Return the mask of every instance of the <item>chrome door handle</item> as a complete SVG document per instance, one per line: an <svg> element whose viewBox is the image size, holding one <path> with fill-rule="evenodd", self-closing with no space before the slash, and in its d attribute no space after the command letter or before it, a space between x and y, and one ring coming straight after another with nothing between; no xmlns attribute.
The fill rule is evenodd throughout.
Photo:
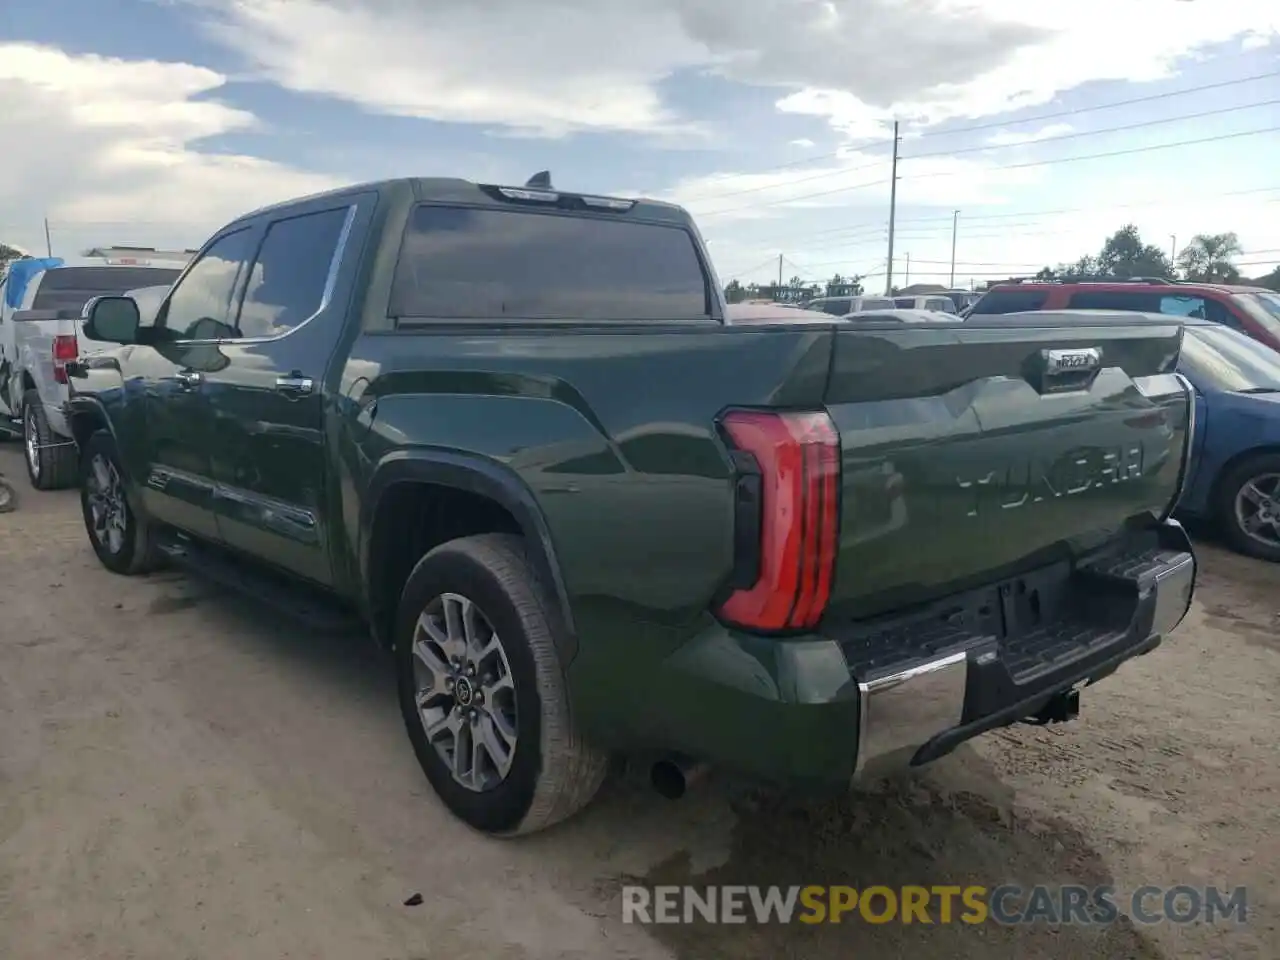
<svg viewBox="0 0 1280 960"><path fill-rule="evenodd" d="M203 376L200 372L194 371L180 371L174 375L176 380L183 385L187 387L194 387L199 385L203 380Z"/></svg>
<svg viewBox="0 0 1280 960"><path fill-rule="evenodd" d="M291 375L276 378L276 389L282 392L298 395L311 393L314 388L314 381L308 377Z"/></svg>

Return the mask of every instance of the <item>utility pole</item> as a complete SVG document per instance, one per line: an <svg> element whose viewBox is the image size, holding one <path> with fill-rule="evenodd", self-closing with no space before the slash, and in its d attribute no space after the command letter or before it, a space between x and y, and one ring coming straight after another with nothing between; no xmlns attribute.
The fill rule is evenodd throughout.
<svg viewBox="0 0 1280 960"><path fill-rule="evenodd" d="M894 239L896 216L896 193L899 141L899 122L895 119L893 127L893 140L891 186L886 283L885 296L892 296L892 288L894 257Z"/></svg>
<svg viewBox="0 0 1280 960"><path fill-rule="evenodd" d="M47 256L51 258L52 256L50 227L47 217L44 220L44 229L46 240L46 244Z"/></svg>
<svg viewBox="0 0 1280 960"><path fill-rule="evenodd" d="M779 292L780 294L783 283L783 254L780 253L778 257L778 284Z"/></svg>
<svg viewBox="0 0 1280 960"><path fill-rule="evenodd" d="M904 287L910 285L910 254L908 251L905 255L905 270Z"/></svg>
<svg viewBox="0 0 1280 960"><path fill-rule="evenodd" d="M1177 259L1177 251L1176 234L1170 234L1171 242L1171 263Z"/></svg>
<svg viewBox="0 0 1280 960"><path fill-rule="evenodd" d="M951 251L951 259L949 288L955 289L955 272L957 235L959 210L953 211L953 227Z"/></svg>

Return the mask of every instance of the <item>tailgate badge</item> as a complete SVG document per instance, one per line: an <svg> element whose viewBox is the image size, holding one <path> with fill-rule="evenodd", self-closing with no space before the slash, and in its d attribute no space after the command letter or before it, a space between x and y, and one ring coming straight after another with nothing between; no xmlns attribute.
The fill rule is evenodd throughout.
<svg viewBox="0 0 1280 960"><path fill-rule="evenodd" d="M1079 348L1077 349L1048 349L1041 351L1045 364L1045 374L1051 376L1072 373L1092 372L1101 365L1101 350L1097 348Z"/></svg>

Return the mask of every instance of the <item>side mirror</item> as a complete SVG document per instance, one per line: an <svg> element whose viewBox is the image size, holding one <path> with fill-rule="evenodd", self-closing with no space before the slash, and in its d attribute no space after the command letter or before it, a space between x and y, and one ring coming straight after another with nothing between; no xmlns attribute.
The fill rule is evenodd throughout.
<svg viewBox="0 0 1280 960"><path fill-rule="evenodd" d="M82 312L84 336L89 339L122 344L136 344L140 323L140 312L137 304L132 298L124 296L98 296L87 302Z"/></svg>

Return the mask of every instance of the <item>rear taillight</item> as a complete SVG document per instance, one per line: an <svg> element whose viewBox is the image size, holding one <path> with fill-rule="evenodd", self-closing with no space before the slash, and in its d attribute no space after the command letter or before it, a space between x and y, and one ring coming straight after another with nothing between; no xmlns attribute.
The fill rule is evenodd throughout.
<svg viewBox="0 0 1280 960"><path fill-rule="evenodd" d="M755 551L746 565L739 556L736 569L749 568L755 577L749 584L739 582L718 609L719 618L733 625L751 630L778 631L810 629L819 622L830 599L838 533L839 439L835 427L826 412L778 412L737 410L726 413L720 424L739 457L746 455L753 461L750 482L738 483L736 551ZM744 528L754 536L755 543L742 543Z"/></svg>
<svg viewBox="0 0 1280 960"><path fill-rule="evenodd" d="M62 385L68 383L66 368L67 363L76 359L78 355L78 346L77 337L73 334L55 336L53 342L53 364L55 380Z"/></svg>

